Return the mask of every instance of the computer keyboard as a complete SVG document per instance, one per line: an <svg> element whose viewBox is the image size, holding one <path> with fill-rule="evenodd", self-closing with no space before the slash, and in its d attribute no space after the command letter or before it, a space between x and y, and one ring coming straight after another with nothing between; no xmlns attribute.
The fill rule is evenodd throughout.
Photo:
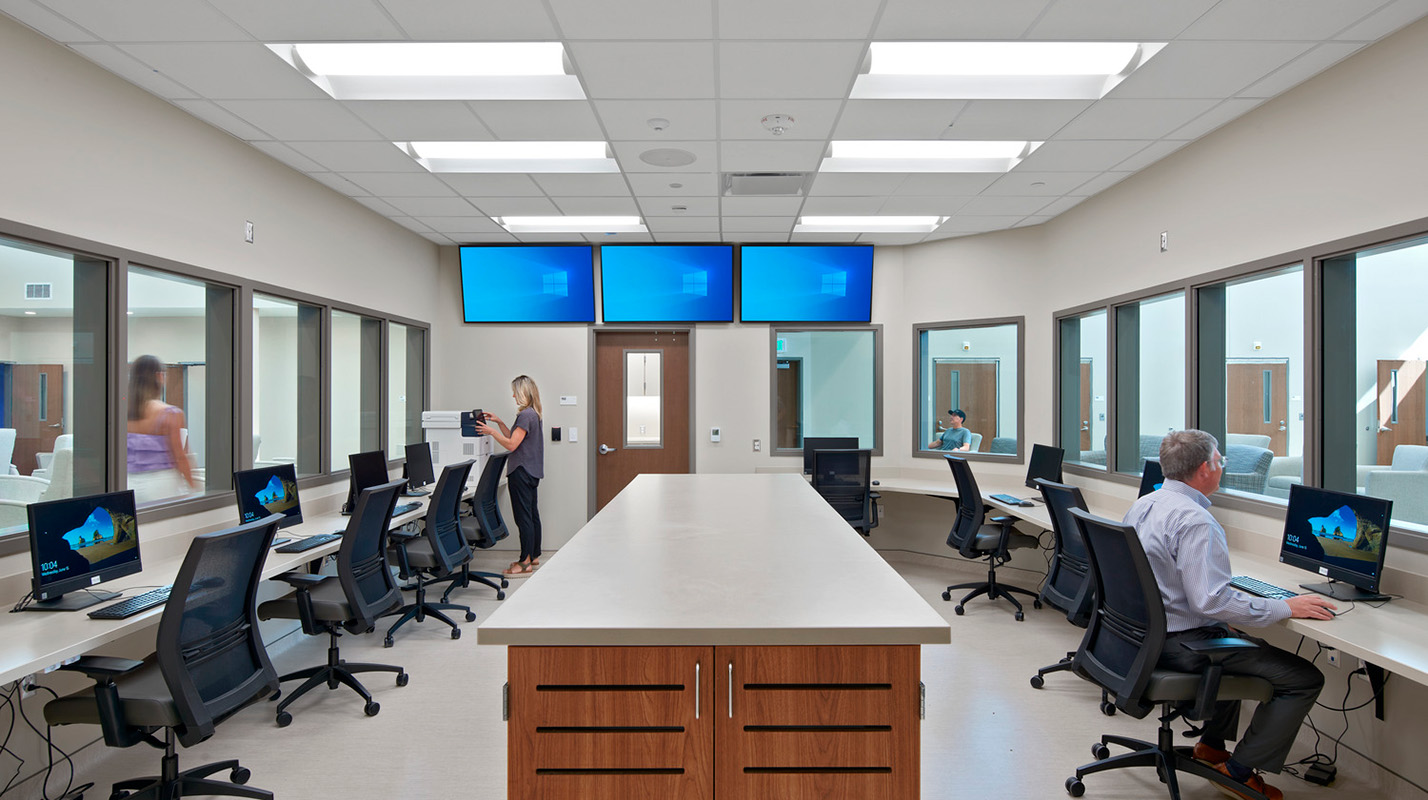
<svg viewBox="0 0 1428 800"><path fill-rule="evenodd" d="M165 586L131 597L87 613L89 617L99 619L119 619L126 618L167 602L172 587Z"/></svg>
<svg viewBox="0 0 1428 800"><path fill-rule="evenodd" d="M417 510L420 506L420 503L412 502L410 503L404 503L396 505L393 510L393 516L396 516Z"/></svg>
<svg viewBox="0 0 1428 800"><path fill-rule="evenodd" d="M999 502L1015 506L1030 506L1031 502L1018 497L1005 494L993 494L989 497Z"/></svg>
<svg viewBox="0 0 1428 800"><path fill-rule="evenodd" d="M303 538L277 548L275 552L288 553L303 552L341 538L341 534L334 533L318 534Z"/></svg>
<svg viewBox="0 0 1428 800"><path fill-rule="evenodd" d="M1285 599L1295 596L1299 593L1247 576L1233 576L1230 582L1232 587L1251 594L1272 599Z"/></svg>
<svg viewBox="0 0 1428 800"><path fill-rule="evenodd" d="M400 495L404 497L422 497L430 494L429 490L419 489L406 489Z"/></svg>

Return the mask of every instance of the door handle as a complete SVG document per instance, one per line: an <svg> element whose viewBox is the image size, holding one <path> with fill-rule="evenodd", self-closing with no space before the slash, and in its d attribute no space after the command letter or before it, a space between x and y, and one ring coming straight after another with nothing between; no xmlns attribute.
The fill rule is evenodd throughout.
<svg viewBox="0 0 1428 800"><path fill-rule="evenodd" d="M1391 428L1381 425L1378 430L1379 433L1388 432L1392 432Z"/></svg>
<svg viewBox="0 0 1428 800"><path fill-rule="evenodd" d="M61 428L63 427L62 423L53 423L48 426L48 427L53 428Z"/></svg>
<svg viewBox="0 0 1428 800"><path fill-rule="evenodd" d="M1089 425L1089 421L1082 421L1080 430L1085 431L1090 429Z"/></svg>
<svg viewBox="0 0 1428 800"><path fill-rule="evenodd" d="M598 448L598 452L603 455L615 452L618 448L609 447L608 445L601 443Z"/></svg>

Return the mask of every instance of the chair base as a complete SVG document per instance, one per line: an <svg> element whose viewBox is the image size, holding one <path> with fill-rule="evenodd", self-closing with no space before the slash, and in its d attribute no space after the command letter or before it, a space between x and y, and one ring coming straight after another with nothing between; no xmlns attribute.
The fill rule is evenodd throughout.
<svg viewBox="0 0 1428 800"><path fill-rule="evenodd" d="M1038 669L1037 674L1030 679L1031 687L1039 689L1044 687L1044 676L1053 672L1070 671L1074 669L1074 658L1076 654L1074 651L1069 651L1066 656L1055 664ZM1107 716L1114 716L1116 708L1109 698L1109 693L1103 689L1100 710Z"/></svg>
<svg viewBox="0 0 1428 800"><path fill-rule="evenodd" d="M973 589L962 598L954 608L954 612L959 616L963 614L965 604L976 597L985 595L992 600L1003 598L1009 601L1015 609L1014 617L1018 621L1024 620L1024 612L1022 604L1012 594L1019 593L1033 598L1033 607L1039 609L1043 606L1037 592L1014 586L1002 584L996 580L995 565L989 570L987 582L978 583L967 583L948 586L942 596L945 601L951 601L951 592L964 589Z"/></svg>
<svg viewBox="0 0 1428 800"><path fill-rule="evenodd" d="M458 588L468 588L473 582L482 584L496 591L496 597L497 601L505 599L505 594L503 590L509 586L509 581L503 576L498 573L470 570L469 565L463 564L461 572L439 580L450 581L450 585L444 592L441 599L443 603L448 602L450 594Z"/></svg>
<svg viewBox="0 0 1428 800"><path fill-rule="evenodd" d="M1110 770L1134 767L1154 767L1160 780L1165 783L1171 800L1181 800L1177 772L1203 778L1230 789L1252 800L1267 800L1264 796L1213 768L1194 759L1192 746L1174 746L1174 734L1169 721L1179 715L1166 704L1158 733L1158 743L1153 743L1115 735L1104 735L1098 744L1093 746L1092 753L1098 760L1077 768L1074 776L1066 781L1067 792L1077 798L1085 791L1082 780L1086 775ZM1131 752L1109 755L1108 745L1115 745L1127 748Z"/></svg>
<svg viewBox="0 0 1428 800"><path fill-rule="evenodd" d="M420 581L413 587L403 587L415 589L416 595L414 602L393 611L392 615L400 614L399 619L387 629L383 642L385 647L393 647L395 632L409 621L414 620L421 622L430 616L451 627L451 639L460 639L461 633L458 624L441 612L445 610L454 610L464 612L466 622L476 621L476 616L468 606L446 603L430 603L426 601L426 589L429 584L443 582L443 578L430 581ZM456 573L451 576L445 576L445 581L460 576Z"/></svg>
<svg viewBox="0 0 1428 800"><path fill-rule="evenodd" d="M279 678L280 683L304 678L304 683L281 700L275 712L277 725L284 727L291 723L293 717L286 710L293 702L313 689L325 684L330 691L342 685L349 687L365 701L364 712L368 716L375 716L381 706L373 700L371 694L355 676L360 673L375 672L390 672L396 674L396 684L401 687L407 685L409 677L402 666L368 663L350 663L340 659L337 646L337 632L332 630L327 664L295 671Z"/></svg>
<svg viewBox="0 0 1428 800"><path fill-rule="evenodd" d="M161 775L126 780L114 783L110 800L173 800L184 797L217 796L252 798L256 800L272 800L274 793L244 785L250 773L235 760L217 762L186 770L180 771L172 731L166 731L165 753L161 763ZM229 770L231 782L210 779L211 774Z"/></svg>

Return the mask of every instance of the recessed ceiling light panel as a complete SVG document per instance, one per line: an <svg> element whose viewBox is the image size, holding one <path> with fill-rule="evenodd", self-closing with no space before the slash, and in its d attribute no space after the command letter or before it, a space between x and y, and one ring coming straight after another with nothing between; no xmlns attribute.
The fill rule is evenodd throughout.
<svg viewBox="0 0 1428 800"><path fill-rule="evenodd" d="M638 216L498 216L491 219L513 234L528 233L600 233L647 232L647 228Z"/></svg>
<svg viewBox="0 0 1428 800"><path fill-rule="evenodd" d="M1101 42L875 42L870 45L867 73L857 77L850 97L857 99L1099 99L1165 47L1165 43Z"/></svg>
<svg viewBox="0 0 1428 800"><path fill-rule="evenodd" d="M334 98L344 100L397 99L454 100L489 99L585 99L577 78L567 73L563 46L560 42L440 43L288 43L267 45L269 49Z"/></svg>
<svg viewBox="0 0 1428 800"><path fill-rule="evenodd" d="M971 141L937 140L933 141L834 141L820 167L820 172L1007 172L1033 152L1043 142L1011 141Z"/></svg>
<svg viewBox="0 0 1428 800"><path fill-rule="evenodd" d="M793 230L794 233L896 232L923 233L932 232L948 218L941 216L907 216L874 215L870 216L802 216Z"/></svg>
<svg viewBox="0 0 1428 800"><path fill-rule="evenodd" d="M394 142L396 146L404 151L431 173L614 173L619 171L604 142Z"/></svg>

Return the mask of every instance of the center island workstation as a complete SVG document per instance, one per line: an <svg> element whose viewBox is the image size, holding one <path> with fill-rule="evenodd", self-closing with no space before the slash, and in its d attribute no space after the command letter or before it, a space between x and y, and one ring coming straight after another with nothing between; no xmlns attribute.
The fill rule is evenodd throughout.
<svg viewBox="0 0 1428 800"><path fill-rule="evenodd" d="M478 645L508 645L508 782L510 799L837 797L900 800L920 796L920 645L950 643L949 624L798 475L752 474L645 475L637 477L479 627Z"/></svg>

